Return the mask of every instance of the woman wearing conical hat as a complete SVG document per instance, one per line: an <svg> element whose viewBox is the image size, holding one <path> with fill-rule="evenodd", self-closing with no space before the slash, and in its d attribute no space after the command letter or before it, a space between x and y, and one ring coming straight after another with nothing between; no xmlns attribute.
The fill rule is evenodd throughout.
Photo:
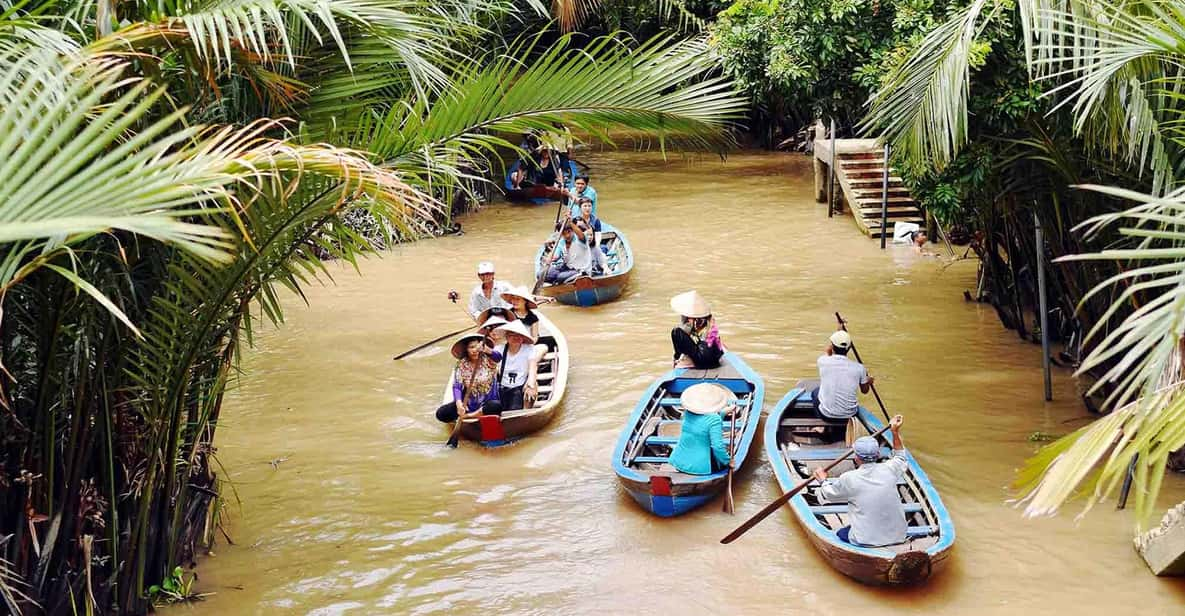
<svg viewBox="0 0 1185 616"><path fill-rule="evenodd" d="M727 468L730 463L730 456L723 437L723 420L720 413L736 402L730 391L719 385L708 383L698 383L686 389L680 397L680 407L684 410L679 438L669 458L670 464L681 472L700 475L709 474L718 469Z"/></svg>
<svg viewBox="0 0 1185 616"><path fill-rule="evenodd" d="M702 369L718 368L725 350L708 303L695 289L672 297L670 304L673 310L681 316L680 325L671 331L675 367L692 367Z"/></svg>

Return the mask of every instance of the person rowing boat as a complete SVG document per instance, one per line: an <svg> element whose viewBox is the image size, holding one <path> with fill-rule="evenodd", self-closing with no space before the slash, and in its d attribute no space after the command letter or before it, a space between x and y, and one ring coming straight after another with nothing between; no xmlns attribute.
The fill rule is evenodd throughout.
<svg viewBox="0 0 1185 616"><path fill-rule="evenodd" d="M508 282L496 280L494 263L488 261L481 261L477 267L477 274L480 281L471 291L468 307L468 311L475 322L486 311L491 308L508 309L512 306L502 297L502 293L513 288ZM456 290L450 290L447 298L454 302L460 297Z"/></svg>

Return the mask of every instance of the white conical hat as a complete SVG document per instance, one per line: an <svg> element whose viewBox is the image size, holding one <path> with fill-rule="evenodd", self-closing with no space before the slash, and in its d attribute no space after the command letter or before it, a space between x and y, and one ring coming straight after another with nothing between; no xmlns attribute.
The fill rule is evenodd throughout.
<svg viewBox="0 0 1185 616"><path fill-rule="evenodd" d="M670 301L671 308L680 315L692 318L703 318L711 315L711 308L707 301L694 290L693 290L674 296Z"/></svg>
<svg viewBox="0 0 1185 616"><path fill-rule="evenodd" d="M505 301L509 302L510 301L509 297L517 297L525 300L528 309L534 309L538 307L537 303L527 287L524 285L511 288L501 293L501 298Z"/></svg>
<svg viewBox="0 0 1185 616"><path fill-rule="evenodd" d="M728 406L735 398L729 390L719 385L711 383L700 383L691 386L683 392L680 398L680 406L689 412L697 414L710 414L719 412Z"/></svg>
<svg viewBox="0 0 1185 616"><path fill-rule="evenodd" d="M519 335L523 337L529 341L529 343L534 343L535 340L529 329L520 320L516 320L500 326L496 331L500 331L506 333L511 333Z"/></svg>
<svg viewBox="0 0 1185 616"><path fill-rule="evenodd" d="M469 342L475 340L489 341L487 337L478 333L470 333L461 337L452 345L451 354L458 359L462 359L465 355L466 349Z"/></svg>

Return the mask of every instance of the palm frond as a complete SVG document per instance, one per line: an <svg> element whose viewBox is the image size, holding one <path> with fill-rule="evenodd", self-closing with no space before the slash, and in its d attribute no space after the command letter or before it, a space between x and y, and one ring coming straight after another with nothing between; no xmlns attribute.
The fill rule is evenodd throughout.
<svg viewBox="0 0 1185 616"><path fill-rule="evenodd" d="M1132 459L1139 457L1134 487L1138 525L1146 524L1169 453L1185 444L1185 384L1179 371L1181 363L1181 341L1185 333L1185 188L1162 197L1109 187L1087 186L1080 187L1137 203L1126 210L1092 218L1078 228L1092 235L1118 225L1117 233L1131 239L1135 245L1061 258L1061 262L1101 260L1138 264L1097 285L1081 302L1120 284L1123 288L1086 338L1096 342L1078 370L1080 374L1104 366L1110 366L1097 382L1116 385L1107 402L1113 410L1109 415L1051 445L1029 463L1019 482L1028 489L1025 502L1027 515L1048 515L1075 495L1085 481L1092 494L1086 508L1110 496L1118 482L1125 476ZM1117 311L1135 296L1151 297L1108 333L1103 329Z"/></svg>
<svg viewBox="0 0 1185 616"><path fill-rule="evenodd" d="M967 139L967 112L971 53L974 40L989 17L981 21L980 16L988 0L976 0L926 35L919 46L905 63L893 71L868 101L869 111L860 126L862 131L876 134L890 143L911 160L927 162L940 170L950 161Z"/></svg>
<svg viewBox="0 0 1185 616"><path fill-rule="evenodd" d="M1185 76L1180 65L1181 49L1185 49L1185 14L1179 6L1150 1L1121 6L1104 1L1086 4L1075 2L1064 8L1030 8L1036 15L1030 18L1043 28L1034 32L1032 71L1041 79L1057 83L1046 95L1059 98L1054 111L1066 105L1073 110L1075 131L1086 136L1089 144L1121 157L1138 170L1151 169L1154 191L1161 192L1174 184L1175 157L1169 149L1169 130L1166 125L1179 124L1185 113L1173 102L1185 86Z"/></svg>

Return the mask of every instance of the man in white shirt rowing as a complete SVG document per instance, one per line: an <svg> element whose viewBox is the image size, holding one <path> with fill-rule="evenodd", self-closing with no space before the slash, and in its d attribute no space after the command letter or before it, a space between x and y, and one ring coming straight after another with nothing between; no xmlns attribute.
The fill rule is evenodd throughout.
<svg viewBox="0 0 1185 616"><path fill-rule="evenodd" d="M513 288L508 282L495 280L495 272L494 263L487 261L481 261L477 267L477 273L480 283L474 287L471 292L467 310L475 320L485 311L491 308L496 308L495 313L500 313L511 308L509 302L502 298L502 293ZM459 296L455 290L449 292L448 298L455 302Z"/></svg>
<svg viewBox="0 0 1185 616"><path fill-rule="evenodd" d="M865 395L871 390L874 380L861 363L847 357L852 345L851 338L847 331L840 330L831 334L825 354L816 359L821 384L811 392L811 400L816 412L824 419L839 420L851 418L857 414L858 408L857 390Z"/></svg>
<svg viewBox="0 0 1185 616"><path fill-rule="evenodd" d="M587 244L576 238L575 227L575 220L567 219L563 223L559 244L556 248L553 258L545 277L545 281L552 284L566 283L580 276L590 274L592 267L592 255Z"/></svg>
<svg viewBox="0 0 1185 616"><path fill-rule="evenodd" d="M903 543L907 537L907 523L897 486L908 470L908 460L899 431L903 421L903 415L895 415L890 422L893 445L892 457L880 462L880 443L872 436L859 437L853 444L856 466L835 479L829 479L823 467L816 467L812 475L822 483L818 494L824 501L848 504L848 525L837 530L837 536L842 540L856 546L875 547Z"/></svg>

